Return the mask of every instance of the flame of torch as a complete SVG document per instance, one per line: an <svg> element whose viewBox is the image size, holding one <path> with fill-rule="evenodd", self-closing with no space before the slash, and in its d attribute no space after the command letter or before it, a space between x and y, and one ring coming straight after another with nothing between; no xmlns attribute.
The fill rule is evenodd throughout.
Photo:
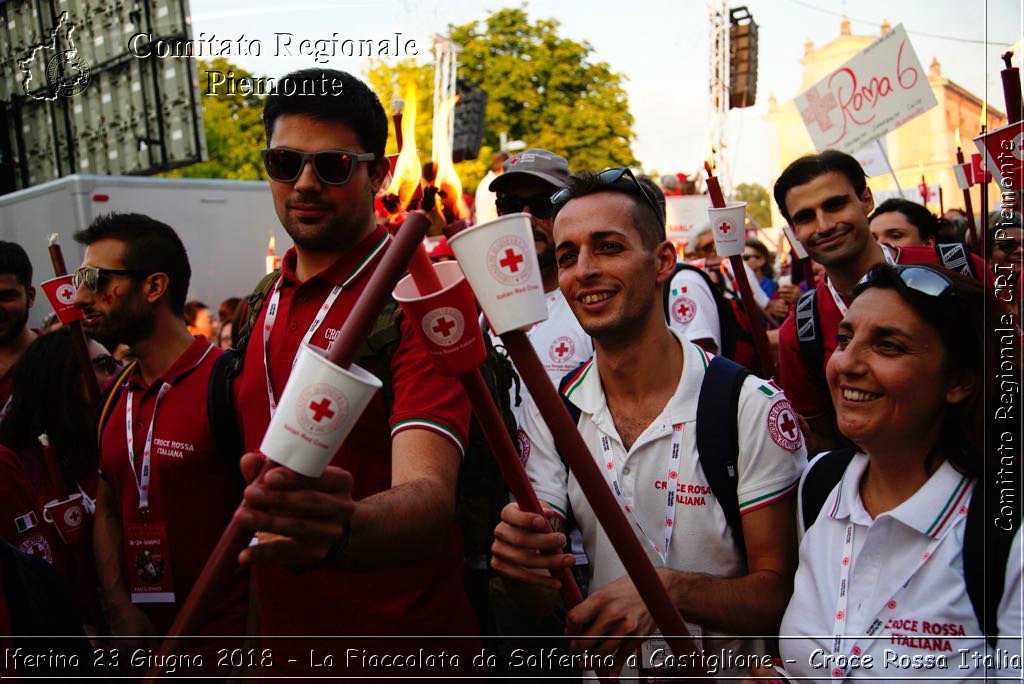
<svg viewBox="0 0 1024 684"><path fill-rule="evenodd" d="M437 145L434 150L434 161L437 166L437 172L435 178L435 186L446 194L447 199L444 203L445 207L455 214L455 218L466 218L469 214L468 208L463 201L463 193L461 181L455 169L452 159L452 142L449 138L447 126L442 126ZM440 117L442 121L448 121L458 99L457 95L447 99L443 104L441 112L434 114Z"/></svg>
<svg viewBox="0 0 1024 684"><path fill-rule="evenodd" d="M265 263L266 273L268 274L274 271L277 267L276 260L276 243L275 236L271 235L268 241L267 255L266 256Z"/></svg>
<svg viewBox="0 0 1024 684"><path fill-rule="evenodd" d="M958 150L961 149L961 142L960 131L959 127L955 127L954 140L955 146Z"/></svg>
<svg viewBox="0 0 1024 684"><path fill-rule="evenodd" d="M399 155L392 180L387 190L387 194L396 195L399 199L399 206L403 209L408 206L419 185L422 170L421 163L415 144L415 129L417 102L415 84L410 82L407 86L404 99L405 103L401 129L404 143Z"/></svg>

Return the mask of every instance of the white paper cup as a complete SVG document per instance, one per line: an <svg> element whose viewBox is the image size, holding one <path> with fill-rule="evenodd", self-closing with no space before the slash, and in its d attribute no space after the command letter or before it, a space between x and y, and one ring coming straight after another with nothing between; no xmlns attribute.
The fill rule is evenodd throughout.
<svg viewBox="0 0 1024 684"><path fill-rule="evenodd" d="M525 329L547 318L547 310L529 214L515 213L466 229L449 239L449 243L496 335L500 335L511 330Z"/></svg>
<svg viewBox="0 0 1024 684"><path fill-rule="evenodd" d="M300 348L299 355L260 447L260 451L276 462L296 472L311 477L319 477L330 462L376 391L382 387L382 382L370 373L354 364L347 370L328 361L321 351L306 344Z"/></svg>
<svg viewBox="0 0 1024 684"><path fill-rule="evenodd" d="M742 255L745 244L745 216L746 202L728 202L725 208L708 207L708 214L717 254L722 257L728 257Z"/></svg>

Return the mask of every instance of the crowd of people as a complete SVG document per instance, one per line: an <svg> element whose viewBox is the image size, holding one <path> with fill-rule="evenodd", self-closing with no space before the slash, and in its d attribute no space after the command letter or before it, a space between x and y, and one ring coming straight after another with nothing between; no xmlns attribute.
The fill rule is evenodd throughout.
<svg viewBox="0 0 1024 684"><path fill-rule="evenodd" d="M359 357L384 383L319 478L265 465L259 448L303 344L326 350L337 337L392 241L373 206L387 179L387 118L377 95L349 73L330 72L344 94L316 93L322 69L286 75L297 86L266 98L264 159L277 217L295 244L250 295L225 300L217 312L188 297L191 275L187 250L172 227L142 214L109 213L75 236L85 254L73 277L101 401L91 397L68 329L32 330L27 319L35 300L31 263L19 245L0 242L0 511L0 645L23 654L5 662L4 675L26 676L26 654L49 652L30 675L65 677L67 664L39 634L63 634L59 654L112 654L156 647L170 628L229 520L254 534L186 649L192 665L175 673L221 680L231 675L308 677L329 663L313 653L344 653L344 676L555 675L550 666L516 667L506 657L516 636L599 659L598 675L659 679L686 671L667 658L653 618L557 446L543 413L515 377L507 383L515 444L546 514L525 513L499 486L493 517L463 518L464 471L486 454L473 438L473 409L457 381L436 370L412 320L398 313L386 322L387 345ZM861 164L839 151L795 159L774 183L775 202L814 263L813 279L795 266L782 276L774 253L756 237L745 242L742 261L758 306L753 315L743 307L731 263L717 255L710 225L693 231L682 259L666 236L664 192L628 168L572 171L563 156L532 148L497 158L475 202L479 212L491 193L496 216L525 212L530 218L548 316L528 337L672 600L705 656L696 660L718 677L909 678L948 664L954 677L1021 676L1022 581L1019 497L1021 214L1001 211L981 247L965 245L957 226L904 199L875 204ZM779 377L766 377L754 351L751 314L769 327ZM571 567L586 598L565 611L553 573ZM464 550L466 528L483 524L488 547ZM597 660L571 661L558 675L585 676ZM503 659L477 663L484 636ZM110 671L131 672L124 657ZM1005 415L990 410L1010 398ZM440 244L435 259L454 256ZM78 671L96 670L95 656Z"/></svg>

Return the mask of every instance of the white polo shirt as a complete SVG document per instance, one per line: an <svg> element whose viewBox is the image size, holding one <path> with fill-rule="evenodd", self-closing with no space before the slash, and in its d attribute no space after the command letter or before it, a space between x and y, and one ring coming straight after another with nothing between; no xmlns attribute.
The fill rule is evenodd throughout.
<svg viewBox="0 0 1024 684"><path fill-rule="evenodd" d="M604 452L599 440L606 436L623 496L634 512L633 527L655 565L727 578L746 574L745 558L738 553L724 514L714 497L698 461L695 436L697 404L701 384L712 356L673 331L684 351L684 366L676 391L660 415L643 432L628 451L622 445L606 402L595 360L582 369L577 380L567 388L569 400L582 410L578 431L604 472ZM781 390L751 375L742 387L739 403L739 500L742 514L770 504L795 491L806 453L798 428L787 421L796 419ZM523 411L522 429L527 439L526 468L539 498L565 513L570 507L583 533L584 546L593 570L592 589L599 589L626 573L578 484L557 453L552 436L532 400ZM654 548L655 544L637 529L636 522L656 540L664 538L669 465L676 425L681 426L681 447L677 470L676 503L669 550L665 563ZM751 644L721 643L737 652L752 653ZM788 437L778 432L780 422L785 422Z"/></svg>
<svg viewBox="0 0 1024 684"><path fill-rule="evenodd" d="M669 326L681 332L686 339L693 341L704 339L714 339L717 348L721 350L720 320L714 298L702 275L684 267L674 276L669 284Z"/></svg>
<svg viewBox="0 0 1024 684"><path fill-rule="evenodd" d="M557 289L545 295L548 318L532 327L528 334L529 339L553 384L557 387L563 377L593 355L593 344L591 338L582 328L561 291Z"/></svg>
<svg viewBox="0 0 1024 684"><path fill-rule="evenodd" d="M843 663L833 656L834 634L843 633L842 655L860 655L861 659L848 673L848 678L883 678L894 681L942 676L956 679L983 676L987 646L966 591L962 557L966 515L975 483L945 462L912 497L899 506L872 519L860 499L859 484L870 459L860 452L853 458L842 479L825 502L816 520L802 538L795 589L781 625L780 650L787 673L828 682ZM999 608L1000 635L1021 635L1021 533L1018 529L1010 555L1003 598ZM1020 658L1020 639L1000 639L999 648ZM845 607L838 593L845 573L847 577ZM1021 671L989 671L989 675L1021 676ZM848 528L853 531L850 545L846 543Z"/></svg>

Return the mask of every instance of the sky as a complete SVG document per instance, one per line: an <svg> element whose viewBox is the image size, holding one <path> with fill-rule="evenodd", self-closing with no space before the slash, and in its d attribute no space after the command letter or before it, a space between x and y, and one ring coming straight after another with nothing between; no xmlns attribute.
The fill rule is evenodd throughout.
<svg viewBox="0 0 1024 684"><path fill-rule="evenodd" d="M261 56L230 57L231 61L259 75L280 76L294 69L314 66L313 58L276 54L276 32L294 33L293 46L303 39L366 38L376 41L401 33L401 42L415 38L421 61L429 61L433 34L444 33L448 25L485 19L491 11L522 5L532 19L557 19L562 35L593 46L593 59L607 62L613 71L624 75L630 110L635 118L633 150L645 171L693 173L706 155L709 107L707 93L709 63L707 3L699 0L643 0L631 3L596 0L477 0L365 0L353 2L255 3L250 0L191 0L193 35L258 38L264 47ZM767 146L761 143L770 132L762 120L770 94L782 104L799 94L804 44L810 38L818 47L838 37L841 14L848 13L854 34L878 35L882 20L904 25L924 68L937 56L946 77L989 101L1000 110L1004 109L999 74L1002 63L998 55L1022 37L1022 4L1016 0L857 1L848 5L841 0L746 0L746 4L759 26L759 78L756 106L729 112L727 139L734 182L769 183ZM367 72L369 59L338 57L325 65L362 75Z"/></svg>

